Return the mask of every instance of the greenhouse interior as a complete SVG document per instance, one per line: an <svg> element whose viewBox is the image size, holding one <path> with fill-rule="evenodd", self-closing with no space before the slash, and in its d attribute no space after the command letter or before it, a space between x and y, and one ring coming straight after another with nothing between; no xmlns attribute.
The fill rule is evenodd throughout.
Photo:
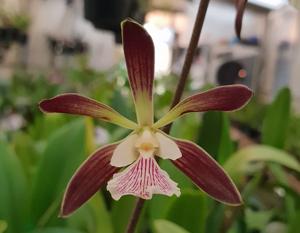
<svg viewBox="0 0 300 233"><path fill-rule="evenodd" d="M108 1L90 0L0 0L0 233L300 233L300 0L112 0Z"/></svg>

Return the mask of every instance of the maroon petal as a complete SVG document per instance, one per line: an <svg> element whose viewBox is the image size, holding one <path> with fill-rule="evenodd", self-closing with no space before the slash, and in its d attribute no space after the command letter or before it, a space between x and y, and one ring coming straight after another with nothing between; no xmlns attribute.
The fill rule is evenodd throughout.
<svg viewBox="0 0 300 233"><path fill-rule="evenodd" d="M63 113L81 115L88 116L117 124L126 128L134 129L138 126L136 125L137 124L126 118L110 107L104 104L83 96L76 94L68 93L70 94L62 94L50 99L44 100L39 103L40 108L43 112L52 113Z"/></svg>
<svg viewBox="0 0 300 233"><path fill-rule="evenodd" d="M152 93L154 74L154 45L152 40L150 36L143 27L139 24L131 20L126 20L122 22L122 28L123 44L125 56L129 79L130 84L136 106L138 120L140 124L151 124L153 120ZM144 108L143 105L148 105Z"/></svg>
<svg viewBox="0 0 300 233"><path fill-rule="evenodd" d="M236 34L239 39L241 39L241 33L243 17L247 2L247 0L236 0L236 4L237 12L235 20L235 28Z"/></svg>
<svg viewBox="0 0 300 233"><path fill-rule="evenodd" d="M185 99L179 103L167 113L167 114L154 124L154 127L159 128L170 123L180 116L186 113L193 112L216 111L231 111L236 110L241 108L248 103L253 94L250 89L243 85L229 85L227 86L223 86L211 89L205 92L200 93L189 97Z"/></svg>
<svg viewBox="0 0 300 233"><path fill-rule="evenodd" d="M210 155L201 148L192 142L180 140L175 140L180 149L182 153L182 157L176 160L172 161L176 167L177 167L184 173L191 178L194 183L201 189L213 198L219 201L229 205L240 205L242 202L239 192L234 184L230 178L226 173L217 163Z"/></svg>
<svg viewBox="0 0 300 233"><path fill-rule="evenodd" d="M90 156L79 168L75 173L71 179L66 189L61 207L61 211L60 215L64 217L69 215L83 204L93 195L100 189L102 185L106 183L113 175L113 174L117 172L119 168L114 167L110 165L110 162L113 152L118 144L112 144L104 147L100 149Z"/></svg>

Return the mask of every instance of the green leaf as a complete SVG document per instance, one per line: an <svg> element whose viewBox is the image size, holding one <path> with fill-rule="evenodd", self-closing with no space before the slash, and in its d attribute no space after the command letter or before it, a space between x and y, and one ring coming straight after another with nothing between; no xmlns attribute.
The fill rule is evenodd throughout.
<svg viewBox="0 0 300 233"><path fill-rule="evenodd" d="M73 229L66 228L52 227L53 228L48 228L40 229L30 232L31 233L83 233L83 232Z"/></svg>
<svg viewBox="0 0 300 233"><path fill-rule="evenodd" d="M154 195L152 199L149 201L149 205L148 209L149 213L150 221L155 221L153 220L159 219L166 218L168 213L168 211L173 203L177 198L176 196L168 197L169 196L158 195Z"/></svg>
<svg viewBox="0 0 300 233"><path fill-rule="evenodd" d="M200 132L198 143L201 146L219 162L222 164L226 161L229 156L233 153L234 147L233 143L230 137L229 126L230 126L228 118L226 114L221 112L207 112L203 114L202 126Z"/></svg>
<svg viewBox="0 0 300 233"><path fill-rule="evenodd" d="M113 205L111 215L113 222L114 233L124 233L125 231L132 212L135 205L136 198L132 196L124 196L118 201L117 202L113 202Z"/></svg>
<svg viewBox="0 0 300 233"><path fill-rule="evenodd" d="M291 221L288 228L288 233L297 233L299 231L300 227L300 220L299 222L300 216L300 210L298 210L295 214L291 220Z"/></svg>
<svg viewBox="0 0 300 233"><path fill-rule="evenodd" d="M225 205L220 203L213 200L210 200L211 204L209 208L208 213L205 232L212 233L218 233L222 230L221 229L223 223L223 220L225 216Z"/></svg>
<svg viewBox="0 0 300 233"><path fill-rule="evenodd" d="M42 226L48 223L54 215L56 220L58 214L58 210L61 200L63 192L70 178L85 156L85 130L84 123L81 119L80 121L76 121L66 125L54 133L49 139L45 150L39 165L34 183L31 204L31 220L32 224L36 224Z"/></svg>
<svg viewBox="0 0 300 233"><path fill-rule="evenodd" d="M262 143L268 145L281 149L283 149L285 144L287 132L289 124L290 117L291 99L291 94L289 88L283 88L278 94L275 99L273 103L272 103L267 111L265 118L263 122L262 131Z"/></svg>
<svg viewBox="0 0 300 233"><path fill-rule="evenodd" d="M172 204L177 198L176 196L169 197L162 195L154 195L152 199L149 202L149 209L150 221L152 221L155 219L167 218L166 217L169 209ZM176 181L181 190L187 189L191 190L194 186L194 185L189 178L178 169L168 160L161 160L160 159L159 164L161 168L162 169L168 173L172 180Z"/></svg>
<svg viewBox="0 0 300 233"><path fill-rule="evenodd" d="M154 228L154 232L157 233L189 233L188 231L179 226L172 222L166 220L160 219L156 220L155 220L153 224Z"/></svg>
<svg viewBox="0 0 300 233"><path fill-rule="evenodd" d="M298 172L300 172L300 165L298 161L286 152L269 146L259 145L250 146L240 150L233 155L224 165L225 169L234 180L238 180L239 176L246 173L253 171L253 167L256 168L261 168L256 166L258 164L253 164L253 162L271 162L288 167L289 168Z"/></svg>
<svg viewBox="0 0 300 233"><path fill-rule="evenodd" d="M20 131L14 135L14 138L12 143L17 156L21 163L27 178L29 182L31 182L31 178L34 173L35 169L36 162L39 158L39 154L36 147L37 143L32 139L28 133Z"/></svg>
<svg viewBox="0 0 300 233"><path fill-rule="evenodd" d="M167 215L167 219L173 222L186 229L192 233L201 233L205 232L205 224L207 215L207 207L206 198L197 190L191 190L189 191L184 191L179 198L174 201L169 210Z"/></svg>
<svg viewBox="0 0 300 233"><path fill-rule="evenodd" d="M199 128L199 115L195 114L188 114L181 117L175 121L174 122L171 129L171 134L172 136L188 140L190 140L194 141L197 136L197 132L195 129Z"/></svg>
<svg viewBox="0 0 300 233"><path fill-rule="evenodd" d="M21 228L24 229L26 222L28 197L27 182L20 162L14 153L9 149L7 144L0 142L0 219L5 221L5 225L2 224L2 229L7 224L7 229L6 233L22 232Z"/></svg>
<svg viewBox="0 0 300 233"><path fill-rule="evenodd" d="M113 233L113 228L111 219L109 213L106 208L102 195L99 193L95 194L90 200L67 219L68 223L68 226L73 227L71 228L79 229L84 232L91 233Z"/></svg>
<svg viewBox="0 0 300 233"><path fill-rule="evenodd" d="M88 204L91 208L93 212L95 223L96 221L96 230L92 231L92 233L113 233L113 227L112 220L110 214L107 210L105 204L102 194L103 193L99 193L93 197L92 198L88 203ZM101 219L101 221L98 220Z"/></svg>

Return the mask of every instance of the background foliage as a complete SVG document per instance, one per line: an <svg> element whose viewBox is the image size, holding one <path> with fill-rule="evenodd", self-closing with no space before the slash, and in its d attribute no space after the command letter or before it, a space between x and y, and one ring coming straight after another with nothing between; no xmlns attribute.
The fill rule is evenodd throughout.
<svg viewBox="0 0 300 233"><path fill-rule="evenodd" d="M131 197L125 197L117 202L111 200L110 196L105 189L100 190L92 199L69 218L65 219L58 218L59 207L66 184L79 164L96 148L108 142L117 140L127 134L127 131L109 124L82 117L75 117L56 114L52 115L42 115L37 106L39 100L64 92L78 92L111 105L130 118L135 118L124 67L122 64L109 73L101 74L87 69L84 64L77 69L72 69L60 74L44 76L29 74L23 71L16 72L10 81L0 83L0 128L0 233L121 233L125 230L135 199ZM214 156L225 168L238 185L244 200L244 205L238 208L228 207L213 200L205 195L194 186L192 182L167 161L160 161L161 167L168 171L173 180L179 183L182 193L179 198L172 197L156 196L146 204L137 232L171 233L207 233L228 232L232 233L255 232L278 232L297 233L299 228L300 209L299 192L300 120L291 109L291 95L289 89L283 88L270 106L261 105L256 98L243 110L231 114L212 112L185 116L175 123L171 134L183 138L192 139ZM165 86L165 92L155 95L156 118L167 112L177 78L170 75L156 80L156 86ZM233 130L237 130L252 142L246 147L241 147L241 142L231 135ZM15 127L9 120L17 116L23 122Z"/></svg>

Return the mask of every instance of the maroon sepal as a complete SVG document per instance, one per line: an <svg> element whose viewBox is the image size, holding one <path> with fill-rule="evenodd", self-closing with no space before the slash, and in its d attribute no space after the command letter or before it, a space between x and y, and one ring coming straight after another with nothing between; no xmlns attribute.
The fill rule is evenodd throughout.
<svg viewBox="0 0 300 233"><path fill-rule="evenodd" d="M175 140L180 149L182 153L182 157L176 160L172 161L176 167L180 169L184 173L202 190L215 199L226 204L231 205L238 205L242 204L241 197L236 187L230 178L226 173L217 163L210 155L201 148L192 142L180 140Z"/></svg>
<svg viewBox="0 0 300 233"><path fill-rule="evenodd" d="M152 40L150 36L142 26L132 20L129 19L122 22L122 27L123 45L128 73L130 83L133 95L135 99L138 98L138 94L142 92L148 96L151 101L152 99L152 93L154 74L154 45Z"/></svg>
<svg viewBox="0 0 300 233"><path fill-rule="evenodd" d="M181 115L187 112L194 112L217 111L230 111L237 110L246 105L251 98L253 93L249 88L243 85L236 84L236 85L221 86L189 97L182 101L177 105L183 108L183 112ZM173 107L177 109L177 106Z"/></svg>
<svg viewBox="0 0 300 233"><path fill-rule="evenodd" d="M90 156L78 169L73 176L70 181L66 189L61 207L60 217L65 217L69 215L83 204L93 195L114 175L119 169L110 165L110 161L114 150L118 144L112 144L103 147Z"/></svg>
<svg viewBox="0 0 300 233"><path fill-rule="evenodd" d="M112 109L106 105L84 96L74 93L65 93L67 94L62 94L54 97L50 99L42 100L39 104L40 109L44 112L51 113L65 113L70 114L83 115L92 117L110 121L110 119L106 116L108 112L116 112Z"/></svg>

